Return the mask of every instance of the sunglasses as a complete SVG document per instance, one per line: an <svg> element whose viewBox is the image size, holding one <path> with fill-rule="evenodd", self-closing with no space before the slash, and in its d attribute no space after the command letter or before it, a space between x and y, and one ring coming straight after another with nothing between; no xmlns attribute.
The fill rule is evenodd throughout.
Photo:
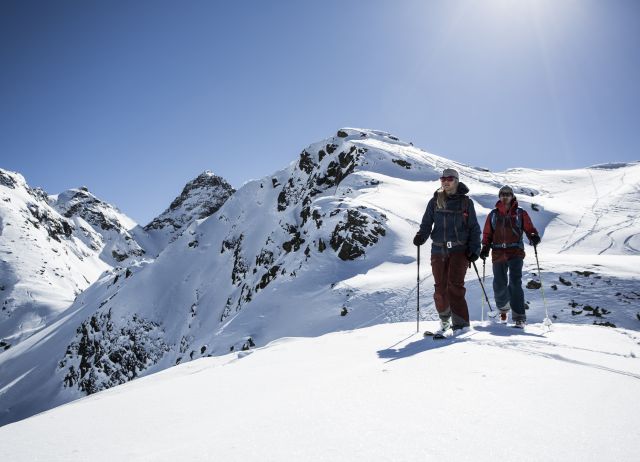
<svg viewBox="0 0 640 462"><path fill-rule="evenodd" d="M514 195L511 193L500 193L500 197L509 197Z"/></svg>
<svg viewBox="0 0 640 462"><path fill-rule="evenodd" d="M451 182L457 179L453 176L443 176L439 178L441 179L439 180L444 181Z"/></svg>

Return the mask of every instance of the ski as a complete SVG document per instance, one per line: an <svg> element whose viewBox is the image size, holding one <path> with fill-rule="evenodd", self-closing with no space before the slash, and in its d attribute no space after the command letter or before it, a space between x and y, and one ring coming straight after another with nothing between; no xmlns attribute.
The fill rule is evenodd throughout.
<svg viewBox="0 0 640 462"><path fill-rule="evenodd" d="M423 336L426 338L426 337L430 337L435 340L438 340L447 338L452 337L453 333L452 329L448 329L444 331L431 332L433 331L425 331Z"/></svg>
<svg viewBox="0 0 640 462"><path fill-rule="evenodd" d="M470 332L469 328L455 329L450 328L443 331L438 331L434 332L430 331L425 331L423 335L425 338L430 337L434 340L439 340L451 338L456 338Z"/></svg>

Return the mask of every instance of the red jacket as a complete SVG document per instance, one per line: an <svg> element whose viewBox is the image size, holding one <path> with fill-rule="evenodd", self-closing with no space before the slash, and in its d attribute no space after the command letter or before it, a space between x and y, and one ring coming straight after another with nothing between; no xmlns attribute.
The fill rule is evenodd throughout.
<svg viewBox="0 0 640 462"><path fill-rule="evenodd" d="M484 226L482 244L491 246L492 250L492 261L496 262L506 261L512 258L516 257L525 258L524 245L522 239L525 233L529 238L534 234L538 234L537 230L534 226L527 212L522 208L520 212L522 229L518 229L517 222L517 215L518 203L514 196L509 208L507 211L501 201L497 201L495 210L488 215ZM492 214L496 214L494 221L492 218ZM493 220L495 225L495 230L492 225Z"/></svg>

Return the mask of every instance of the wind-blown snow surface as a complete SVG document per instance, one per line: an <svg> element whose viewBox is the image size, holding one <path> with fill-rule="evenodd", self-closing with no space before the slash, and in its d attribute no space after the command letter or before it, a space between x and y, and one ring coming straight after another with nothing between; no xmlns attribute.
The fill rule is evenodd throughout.
<svg viewBox="0 0 640 462"><path fill-rule="evenodd" d="M282 337L313 336L388 322L415 319L416 287L415 247L410 243L426 204L439 184L438 177L445 166L457 168L471 192L481 224L494 204L500 185L510 182L544 238L539 250L546 298L546 310L540 290L527 290L530 323L539 323L547 312L558 325L564 322L583 324L602 323L636 331L640 325L637 240L640 233L638 218L640 163L567 171L510 170L497 174L432 155L382 132L344 128L334 137L307 147L289 167L263 179L249 182L232 195L212 217L194 222L152 262L106 272L54 323L0 356L0 424L13 422L66 402L193 359L266 344ZM422 318L436 319L431 297L432 284L425 247L421 277ZM482 319L481 291L474 271L467 272L467 286L472 320ZM536 263L530 252L525 262L525 282L537 276ZM491 271L488 267L486 285L491 295Z"/></svg>
<svg viewBox="0 0 640 462"><path fill-rule="evenodd" d="M0 454L3 460L98 461L254 460L269 461L297 460L314 461L497 461L636 461L640 450L640 414L636 405L640 388L640 335L631 330L557 324L552 332L544 332L538 324L522 332L505 326L474 323L474 330L462 338L434 341L415 334L415 323L396 323L303 339L283 338L264 348L194 361L92 396L0 429ZM434 321L424 327L435 328Z"/></svg>

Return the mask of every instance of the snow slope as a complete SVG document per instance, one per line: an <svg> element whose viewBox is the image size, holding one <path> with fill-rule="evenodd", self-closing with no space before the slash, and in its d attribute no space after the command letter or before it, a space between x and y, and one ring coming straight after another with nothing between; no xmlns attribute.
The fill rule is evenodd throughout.
<svg viewBox="0 0 640 462"><path fill-rule="evenodd" d="M410 243L428 200L439 185L438 177L445 166L457 168L471 192L481 224L494 204L501 184L512 183L522 206L527 209L543 237L539 253L546 299L539 290L527 290L530 323L541 322L547 311L556 323L594 324L636 330L640 327L638 268L640 257L634 246L640 227L634 212L639 193L640 163L567 171L515 169L494 173L429 154L388 134L372 130L342 129L334 136L305 148L296 161L274 175L245 184L210 217L194 221L153 260L105 272L55 323L0 356L0 424L10 423L72 400L190 360L264 345L283 337L314 336L378 324L415 319L416 287L415 247ZM437 319L430 294L433 284L425 257L421 274L422 314L424 320ZM467 292L472 320L484 318L480 287L474 271L467 272ZM540 278L532 254L525 259L525 282ZM486 286L491 294L491 269L487 268Z"/></svg>
<svg viewBox="0 0 640 462"><path fill-rule="evenodd" d="M101 241L102 237L90 227L80 223L81 219L73 216L65 217L49 203L49 199L43 190L30 188L20 174L0 169L0 339L2 350L16 344L36 331L43 328L47 323L71 304L77 295L90 285L110 265L99 258L99 248L93 244Z"/></svg>
<svg viewBox="0 0 640 462"><path fill-rule="evenodd" d="M252 460L365 461L484 461L507 460L530 461L636 461L640 450L640 414L635 404L640 390L640 336L636 331L561 324L548 333L538 324L522 332L509 327L475 322L473 331L456 340L432 341L415 334L415 323L397 323L329 334L315 338L283 338L263 348L194 361L77 401L0 429L0 456L3 460L98 461ZM434 321L424 326L434 328Z"/></svg>
<svg viewBox="0 0 640 462"><path fill-rule="evenodd" d="M0 324L0 351L7 349L47 326L49 322L68 308L79 294L97 279L104 271L138 265L156 255L186 227L194 221L211 215L233 192L233 188L223 179L207 171L188 183L167 210L144 229L112 205L98 198L85 187L68 190L56 195L48 195L39 188L31 188L20 174L0 169Z"/></svg>

